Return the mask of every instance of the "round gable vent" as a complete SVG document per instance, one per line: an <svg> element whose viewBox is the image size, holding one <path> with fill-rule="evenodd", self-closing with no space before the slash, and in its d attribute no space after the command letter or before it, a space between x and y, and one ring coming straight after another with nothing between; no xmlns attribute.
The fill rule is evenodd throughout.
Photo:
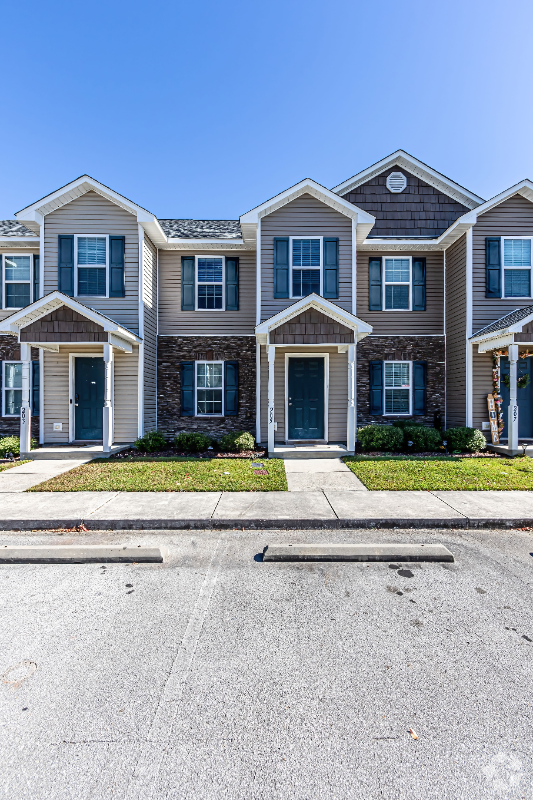
<svg viewBox="0 0 533 800"><path fill-rule="evenodd" d="M390 192L395 193L400 193L406 188L407 184L407 178L403 173L399 172L393 172L387 177L386 181L386 185Z"/></svg>

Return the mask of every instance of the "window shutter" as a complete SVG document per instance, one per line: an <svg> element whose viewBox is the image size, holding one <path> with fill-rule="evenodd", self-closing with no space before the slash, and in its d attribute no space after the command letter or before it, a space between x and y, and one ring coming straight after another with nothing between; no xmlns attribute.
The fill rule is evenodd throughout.
<svg viewBox="0 0 533 800"><path fill-rule="evenodd" d="M72 297L74 294L74 235L58 235L58 287L60 292Z"/></svg>
<svg viewBox="0 0 533 800"><path fill-rule="evenodd" d="M32 368L31 383L31 410L32 416L39 416L40 410L40 365L39 361L31 361Z"/></svg>
<svg viewBox="0 0 533 800"><path fill-rule="evenodd" d="M195 411L194 403L195 399L195 363L192 361L185 361L180 363L181 383L181 399L180 416L195 416Z"/></svg>
<svg viewBox="0 0 533 800"><path fill-rule="evenodd" d="M236 416L238 412L238 361L224 361L224 414L227 416Z"/></svg>
<svg viewBox="0 0 533 800"><path fill-rule="evenodd" d="M33 255L33 302L39 299L40 295L40 255Z"/></svg>
<svg viewBox="0 0 533 800"><path fill-rule="evenodd" d="M502 296L501 265L501 237L486 237L486 297L498 298Z"/></svg>
<svg viewBox="0 0 533 800"><path fill-rule="evenodd" d="M383 361L370 361L370 414L375 415L383 415Z"/></svg>
<svg viewBox="0 0 533 800"><path fill-rule="evenodd" d="M186 256L182 256L181 261L181 311L195 311L195 257Z"/></svg>
<svg viewBox="0 0 533 800"><path fill-rule="evenodd" d="M289 238L274 238L274 298L289 298Z"/></svg>
<svg viewBox="0 0 533 800"><path fill-rule="evenodd" d="M109 297L125 297L125 292L124 264L125 248L125 236L109 236Z"/></svg>
<svg viewBox="0 0 533 800"><path fill-rule="evenodd" d="M338 298L339 292L338 267L338 260L339 242L338 238L324 238L323 243L323 298L332 299Z"/></svg>
<svg viewBox="0 0 533 800"><path fill-rule="evenodd" d="M427 383L427 362L423 361L413 361L413 415L421 415L426 414L427 408L427 391L426 387Z"/></svg>
<svg viewBox="0 0 533 800"><path fill-rule="evenodd" d="M412 311L426 311L426 258L413 258L412 267L413 271L412 278Z"/></svg>
<svg viewBox="0 0 533 800"><path fill-rule="evenodd" d="M369 261L369 310L372 311L382 310L382 258L369 259Z"/></svg>
<svg viewBox="0 0 533 800"><path fill-rule="evenodd" d="M226 302L225 307L227 311L235 311L239 310L239 258L230 257L232 258L226 257L226 273L225 278L226 290Z"/></svg>

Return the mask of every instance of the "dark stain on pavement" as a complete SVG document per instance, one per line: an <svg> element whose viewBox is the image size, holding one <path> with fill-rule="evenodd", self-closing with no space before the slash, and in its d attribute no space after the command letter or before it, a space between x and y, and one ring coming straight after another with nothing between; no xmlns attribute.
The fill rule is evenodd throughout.
<svg viewBox="0 0 533 800"><path fill-rule="evenodd" d="M411 570L407 569L399 569L397 573L400 576L406 578L410 578L414 577L414 573Z"/></svg>

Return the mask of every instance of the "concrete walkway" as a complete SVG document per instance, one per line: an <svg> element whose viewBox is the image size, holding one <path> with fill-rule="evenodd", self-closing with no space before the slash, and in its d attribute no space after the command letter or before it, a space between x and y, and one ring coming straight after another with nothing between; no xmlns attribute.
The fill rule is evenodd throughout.
<svg viewBox="0 0 533 800"><path fill-rule="evenodd" d="M364 485L340 458L313 458L307 459L293 458L285 458L284 462L289 492L297 492L319 490L358 491L368 491Z"/></svg>
<svg viewBox="0 0 533 800"><path fill-rule="evenodd" d="M31 461L8 469L0 472L0 495L4 493L23 492L36 485L59 475L89 461L91 458L79 459L68 458L63 460L45 460Z"/></svg>
<svg viewBox="0 0 533 800"><path fill-rule="evenodd" d="M31 493L22 495L19 490L0 494L0 530L71 528L83 524L90 529L299 529L371 528L376 527L423 528L432 527L465 528L533 527L533 492L521 491L440 492L356 491L327 489L320 491L268 492L200 492L196 493L152 492L101 492Z"/></svg>

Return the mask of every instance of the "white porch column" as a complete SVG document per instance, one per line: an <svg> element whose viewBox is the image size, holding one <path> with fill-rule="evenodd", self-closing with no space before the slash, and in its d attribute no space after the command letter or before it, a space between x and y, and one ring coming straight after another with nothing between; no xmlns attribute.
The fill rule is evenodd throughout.
<svg viewBox="0 0 533 800"><path fill-rule="evenodd" d="M518 414L517 391L517 374L518 344L511 344L508 349L510 368L510 396L508 414L508 447L510 451L518 451Z"/></svg>
<svg viewBox="0 0 533 800"><path fill-rule="evenodd" d="M355 355L356 349L355 344L348 347L348 397L347 420L347 450L352 453L355 449L356 421L355 392Z"/></svg>
<svg viewBox="0 0 533 800"><path fill-rule="evenodd" d="M275 388L274 379L275 351L275 346L267 346L268 356L268 451L269 453L274 451L275 442L274 421L274 386Z"/></svg>
<svg viewBox="0 0 533 800"><path fill-rule="evenodd" d="M20 451L21 455L30 453L31 447L31 415L30 392L30 374L31 352L31 346L25 343L21 343L20 348L20 355L22 363L22 396L20 420Z"/></svg>
<svg viewBox="0 0 533 800"><path fill-rule="evenodd" d="M103 421L103 452L110 452L113 439L113 416L112 391L113 346L109 344L104 344L104 363L105 369L104 392Z"/></svg>

